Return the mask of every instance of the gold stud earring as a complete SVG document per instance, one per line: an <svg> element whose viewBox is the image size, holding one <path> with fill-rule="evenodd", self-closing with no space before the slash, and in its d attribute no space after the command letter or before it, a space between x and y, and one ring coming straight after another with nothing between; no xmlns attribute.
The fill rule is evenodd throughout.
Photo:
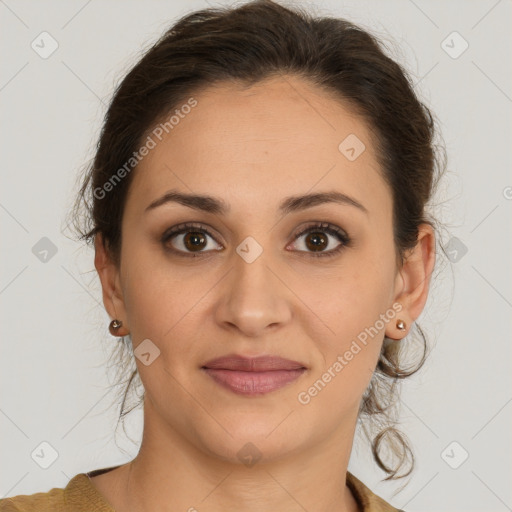
<svg viewBox="0 0 512 512"><path fill-rule="evenodd" d="M396 325L397 329L402 330L402 331L406 329L406 324L404 320L398 319L396 323Z"/></svg>

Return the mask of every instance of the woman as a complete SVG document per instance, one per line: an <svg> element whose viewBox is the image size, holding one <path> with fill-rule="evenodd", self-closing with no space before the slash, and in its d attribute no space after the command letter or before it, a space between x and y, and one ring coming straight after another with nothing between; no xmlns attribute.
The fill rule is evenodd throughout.
<svg viewBox="0 0 512 512"><path fill-rule="evenodd" d="M371 442L375 460L391 479L406 476L413 468L406 439L385 420L394 403L396 382L418 369L405 370L399 349L413 329L425 341L415 322L424 308L435 261L435 232L425 210L437 178L433 120L427 108L418 100L403 69L383 53L374 37L345 20L317 18L267 0L257 0L234 8L208 9L188 15L172 26L125 77L110 104L91 171L85 178L77 205L84 199L90 216L82 238L95 243L95 260L112 334L133 344L137 373L144 387L144 432L139 454L128 464L77 474L64 489L0 500L0 510L87 510L129 512L152 510L240 510L397 511L347 470L358 417L383 426ZM395 458L384 457L385 442L395 447Z"/></svg>

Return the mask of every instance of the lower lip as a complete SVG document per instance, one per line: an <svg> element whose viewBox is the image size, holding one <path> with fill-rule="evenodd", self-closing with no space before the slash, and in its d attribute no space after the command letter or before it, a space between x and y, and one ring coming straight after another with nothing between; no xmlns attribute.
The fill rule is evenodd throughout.
<svg viewBox="0 0 512 512"><path fill-rule="evenodd" d="M271 392L281 388L300 377L307 369L283 370L277 370L258 372L239 371L219 369L202 368L208 375L220 385L236 393L244 395L259 395Z"/></svg>

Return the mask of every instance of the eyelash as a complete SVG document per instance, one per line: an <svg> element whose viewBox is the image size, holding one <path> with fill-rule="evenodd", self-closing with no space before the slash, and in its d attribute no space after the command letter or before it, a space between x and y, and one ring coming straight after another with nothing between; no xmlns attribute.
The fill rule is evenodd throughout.
<svg viewBox="0 0 512 512"><path fill-rule="evenodd" d="M351 245L351 238L340 228L332 224L319 222L311 225L302 231L295 235L293 241L312 232L324 232L336 237L341 243L337 248L329 251L297 251L301 253L305 253L314 257L333 257L340 253L344 248ZM212 238L215 242L219 243L209 232L207 228L201 224L189 223L183 223L171 228L164 233L161 238L161 242L165 246L168 241L176 235L183 234L190 232L199 232ZM186 252L174 249L167 249L172 252L181 256L196 258L211 251L192 253L194 252Z"/></svg>

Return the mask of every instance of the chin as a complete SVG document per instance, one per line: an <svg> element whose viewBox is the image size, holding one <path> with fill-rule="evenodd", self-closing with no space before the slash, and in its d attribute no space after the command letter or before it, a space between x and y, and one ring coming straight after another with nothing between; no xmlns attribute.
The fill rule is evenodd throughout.
<svg viewBox="0 0 512 512"><path fill-rule="evenodd" d="M244 465L251 467L256 464L276 461L290 455L299 450L304 449L305 443L307 444L306 433L301 436L293 422L282 421L286 415L282 416L276 421L271 421L267 418L260 417L258 421L253 415L254 421L242 421L225 424L230 436L226 431L217 429L209 435L204 430L199 433L199 442L203 451L225 462ZM288 423L286 429L284 423Z"/></svg>

